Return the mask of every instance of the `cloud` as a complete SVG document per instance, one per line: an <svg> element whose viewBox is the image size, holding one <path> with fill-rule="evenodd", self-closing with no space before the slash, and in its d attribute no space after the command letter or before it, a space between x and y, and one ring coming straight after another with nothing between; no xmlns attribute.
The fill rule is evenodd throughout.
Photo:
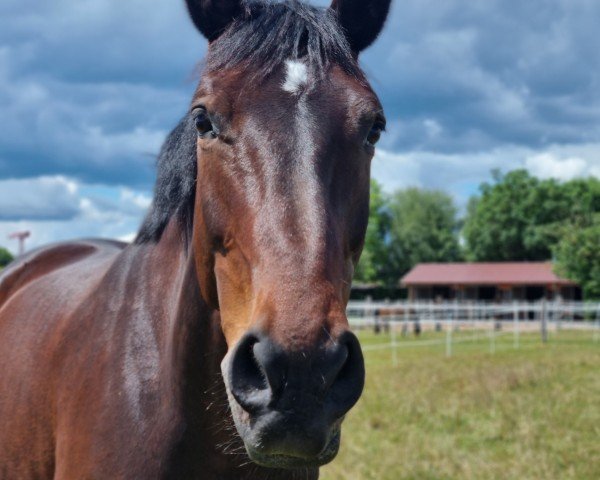
<svg viewBox="0 0 600 480"><path fill-rule="evenodd" d="M0 180L0 221L14 221L22 219L33 220L69 220L75 217L79 212L79 200L77 196L78 187L76 183L62 176L54 176L52 177L40 177L32 179L16 179Z"/></svg>
<svg viewBox="0 0 600 480"><path fill-rule="evenodd" d="M33 2L3 0L0 7L0 244L9 231L27 228L34 232L30 245L80 236L132 237L150 201L150 191L155 175L155 157L164 138L188 107L206 45L189 20L183 1L154 0L150 9L147 0L116 2L108 0ZM459 0L405 0L392 2L392 13L379 40L360 57L386 112L389 127L373 165L373 174L389 190L412 185L448 190L462 206L494 169L528 168L535 175L564 179L600 173L600 57L597 46L597 20L600 16L600 2L585 0L517 0L470 2ZM314 0L317 5L328 5L330 0Z"/></svg>
<svg viewBox="0 0 600 480"><path fill-rule="evenodd" d="M75 84L119 83L165 85L170 88L181 84L188 76L205 51L205 42L189 20L184 2L174 2L170 0L154 0L150 9L146 0L130 0L118 4L111 0L90 0L83 2L72 0L54 0L50 2L37 2L34 7L21 1L3 0L0 10L0 43L9 46L16 54L13 61L18 73L31 73Z"/></svg>
<svg viewBox="0 0 600 480"><path fill-rule="evenodd" d="M28 177L41 174L73 176L85 181L149 187L153 182L155 158L168 130L159 125L157 111L177 118L184 108L185 102L181 93L149 86L115 85L72 85L50 80L45 82L7 77L0 68L0 105L3 113L2 130L0 134L0 177ZM142 106L146 106L147 114L141 115Z"/></svg>
<svg viewBox="0 0 600 480"><path fill-rule="evenodd" d="M565 181L580 177L588 176L597 171L600 166L592 166L591 163L582 158L574 157L561 158L551 153L542 153L527 158L525 163L526 168L534 175L540 178L553 178L559 180Z"/></svg>
<svg viewBox="0 0 600 480"><path fill-rule="evenodd" d="M421 169L417 159L408 155L398 154L384 150L378 149L372 163L372 177L379 181L386 191L391 191L401 188L422 186Z"/></svg>
<svg viewBox="0 0 600 480"><path fill-rule="evenodd" d="M120 192L120 204L126 204L131 205L136 208L140 211L145 211L150 207L152 200L150 197L142 193L133 191L129 189L123 188Z"/></svg>
<svg viewBox="0 0 600 480"><path fill-rule="evenodd" d="M13 231L30 230L32 234L28 241L28 248L33 248L47 243L76 238L88 238L92 237L130 239L134 236L151 202L150 196L144 191L139 191L124 187L112 187L83 184L74 179L61 176L43 176L35 178L0 180L0 246L5 246L15 252L17 245L8 239L8 235Z"/></svg>
<svg viewBox="0 0 600 480"><path fill-rule="evenodd" d="M126 242L127 243L131 243L136 237L137 233L135 232L130 232L130 233L123 235L122 235L117 239L120 241Z"/></svg>
<svg viewBox="0 0 600 480"><path fill-rule="evenodd" d="M412 186L445 190L452 194L461 208L465 206L470 196L477 193L480 183L490 180L490 172L496 168L504 172L524 167L533 175L543 178L555 178L559 180L569 180L576 177L595 176L600 177L600 142L591 144L563 145L552 145L542 151L524 147L505 146L484 152L454 153L441 153L422 150L399 154L383 150L378 151L372 165L372 176L381 183L386 191L390 192L396 189Z"/></svg>
<svg viewBox="0 0 600 480"><path fill-rule="evenodd" d="M4 114L0 131L0 177L28 177L38 175L67 175L83 181L148 188L154 179L153 160L163 138L186 110L195 82L195 70L207 46L188 18L183 1L155 0L149 9L145 0L130 0L117 4L109 0L37 2L35 10L25 1L5 0L0 7L0 108ZM485 152L509 145L543 151L553 145L600 142L600 58L595 43L600 3L581 0L488 1L484 2L406 0L393 3L391 16L379 40L361 56L389 117L389 134L382 144L386 150L401 153L423 150L443 154ZM326 0L318 0L319 6L331 3Z"/></svg>
<svg viewBox="0 0 600 480"><path fill-rule="evenodd" d="M583 0L554 0L466 2L453 0L443 2L408 0L393 3L393 14L380 39L363 59L367 70L371 73L388 115L395 121L389 130L393 133L385 147L397 151L428 150L443 153L489 151L502 144L536 149L543 149L555 144L597 143L600 139L600 58L595 47L595 21L600 15L600 3ZM434 120L441 128L440 134L432 138L427 120Z"/></svg>
<svg viewBox="0 0 600 480"><path fill-rule="evenodd" d="M94 0L82 3L69 0L37 4L35 10L21 2L7 1L0 6L0 110L2 114L0 133L0 178L45 175L65 175L87 181L149 188L154 178L154 159L167 133L185 112L194 86L196 65L203 55L205 43L187 18L184 2L155 1L150 9L145 1L133 0L118 5L108 0Z"/></svg>

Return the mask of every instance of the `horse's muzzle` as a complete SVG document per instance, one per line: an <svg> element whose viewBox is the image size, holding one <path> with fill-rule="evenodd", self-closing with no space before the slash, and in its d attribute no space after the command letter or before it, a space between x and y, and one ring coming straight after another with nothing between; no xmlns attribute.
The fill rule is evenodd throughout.
<svg viewBox="0 0 600 480"><path fill-rule="evenodd" d="M249 332L242 338L223 364L223 371L230 398L234 421L251 459L260 464L271 467L301 467L322 465L332 460L338 452L341 423L346 412L356 403L362 392L365 374L363 357L358 340L350 331L346 331L336 339L310 349L290 351L272 341L268 335L260 332Z"/></svg>

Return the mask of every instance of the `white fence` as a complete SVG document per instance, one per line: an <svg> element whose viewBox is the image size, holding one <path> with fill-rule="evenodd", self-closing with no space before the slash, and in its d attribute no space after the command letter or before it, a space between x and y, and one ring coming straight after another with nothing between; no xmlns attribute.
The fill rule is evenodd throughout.
<svg viewBox="0 0 600 480"><path fill-rule="evenodd" d="M496 347L496 338L501 335L512 335L514 348L520 348L520 333L525 332L539 332L542 343L547 341L551 332L557 333L561 330L576 330L589 331L594 342L600 342L600 302L554 302L546 301L532 302L479 303L475 302L386 302L352 301L348 303L347 312L351 327L356 330L369 328L383 334L381 343L365 345L362 350L392 349L394 363L397 363L397 348L445 344L446 355L451 357L453 344L482 339L482 332L489 340L489 351L494 354ZM408 342L398 342L398 336L418 335L422 332L430 330L446 333L444 339L415 340ZM470 331L473 335L452 335L457 331Z"/></svg>

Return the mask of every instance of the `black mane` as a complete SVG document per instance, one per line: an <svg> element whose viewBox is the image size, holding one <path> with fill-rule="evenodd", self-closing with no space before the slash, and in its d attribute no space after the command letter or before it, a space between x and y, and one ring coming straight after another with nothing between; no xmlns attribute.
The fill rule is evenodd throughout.
<svg viewBox="0 0 600 480"><path fill-rule="evenodd" d="M160 238L171 217L176 215L185 228L186 233L191 232L197 171L196 160L196 144L197 134L193 119L188 114L168 136L161 149L158 159L158 170L153 199L150 209L136 237L135 243L157 242Z"/></svg>
<svg viewBox="0 0 600 480"><path fill-rule="evenodd" d="M237 67L250 71L249 81L261 81L278 69L289 59L301 58L314 76L322 76L330 64L337 65L350 75L364 82L364 77L333 10L313 7L293 0L278 3L268 0L247 2L242 16L234 21L220 37L212 43L207 57L205 71L210 72ZM196 163L196 130L192 120L188 114L168 136L158 157L158 173L153 202L137 236L135 243L157 242L170 219L176 214L189 238L191 232L197 170Z"/></svg>

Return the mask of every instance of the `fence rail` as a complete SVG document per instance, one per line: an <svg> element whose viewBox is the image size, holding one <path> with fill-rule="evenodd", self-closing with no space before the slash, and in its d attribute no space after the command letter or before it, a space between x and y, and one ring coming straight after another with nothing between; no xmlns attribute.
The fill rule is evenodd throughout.
<svg viewBox="0 0 600 480"><path fill-rule="evenodd" d="M480 332L484 331L489 339L490 352L494 354L496 347L496 338L501 335L512 335L514 348L520 348L520 333L540 332L541 342L547 342L550 333L565 330L589 331L594 342L600 342L600 302L579 302L547 301L543 300L538 302L514 302L494 303L472 302L388 302L350 301L346 309L351 327L356 330L371 328L377 333L389 334L387 342L383 337L382 342L362 347L366 351L370 350L393 349L393 363L397 363L397 348L445 344L447 356L452 356L453 344L481 340ZM445 332L445 339L417 340L409 342L398 342L398 333L404 336L411 334L417 335L426 330ZM475 332L475 335L455 337L452 333L458 330Z"/></svg>

